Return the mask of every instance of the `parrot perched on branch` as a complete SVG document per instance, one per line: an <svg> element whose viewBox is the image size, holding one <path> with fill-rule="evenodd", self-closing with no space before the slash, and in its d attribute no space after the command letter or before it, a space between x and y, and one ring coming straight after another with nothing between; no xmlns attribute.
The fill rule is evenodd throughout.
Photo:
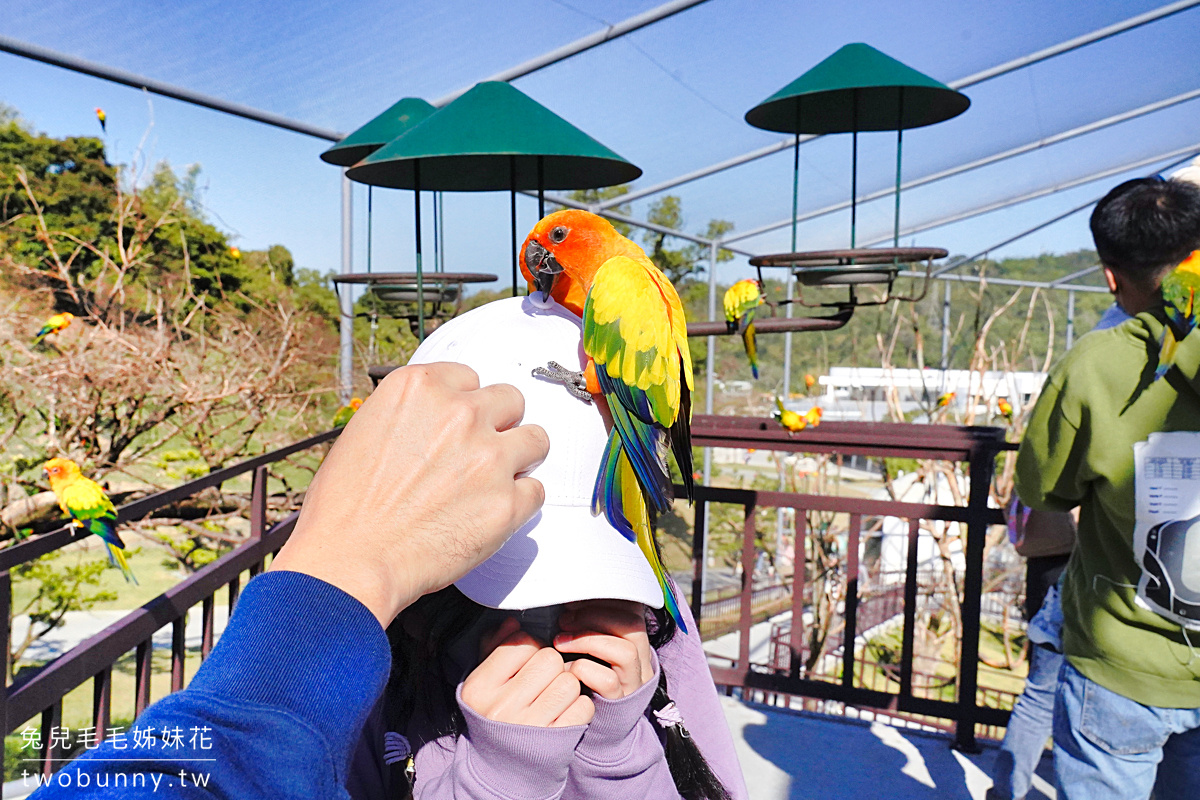
<svg viewBox="0 0 1200 800"><path fill-rule="evenodd" d="M1169 274L1162 281L1162 292L1167 319L1159 343L1159 356L1153 380L1163 377L1173 363L1178 344L1196 327L1195 295L1200 287L1200 250L1193 252Z"/></svg>
<svg viewBox="0 0 1200 800"><path fill-rule="evenodd" d="M641 549L651 566L663 592L666 609L683 631L687 629L657 552L650 520L650 508L661 515L671 511L672 485L666 458L667 449L673 450L690 501L694 483L690 430L693 373L682 304L672 284L636 244L618 233L607 220L582 210L564 210L548 215L535 226L521 247L520 266L531 290L552 298L583 320L583 348L589 360L581 374L554 363L533 370L537 376L564 383L573 395L590 403L593 396L602 395L614 420L593 492L593 515L603 513L612 525Z"/></svg>
<svg viewBox="0 0 1200 800"><path fill-rule="evenodd" d="M1013 414L1013 407L1009 401L1005 398L1002 397L997 399L997 407L999 412L1007 421L1011 422Z"/></svg>
<svg viewBox="0 0 1200 800"><path fill-rule="evenodd" d="M755 309L765 303L761 285L754 279L744 279L733 284L726 292L723 299L724 312L729 332L741 332L747 356L755 379L759 378L754 321Z"/></svg>
<svg viewBox="0 0 1200 800"><path fill-rule="evenodd" d="M43 467L61 509L72 518L72 524L100 537L106 546L110 564L120 568L127 582L138 583L125 558L124 551L125 545L116 531L117 514L114 506L100 485L82 475L79 467L74 461L63 458L54 458L45 463Z"/></svg>
<svg viewBox="0 0 1200 800"><path fill-rule="evenodd" d="M106 133L106 114L102 108L97 107L94 109L97 118L102 128L102 132Z"/></svg>
<svg viewBox="0 0 1200 800"><path fill-rule="evenodd" d="M351 399L348 404L339 408L336 412L332 421L333 427L344 427L349 421L362 404L363 400L356 397Z"/></svg>
<svg viewBox="0 0 1200 800"><path fill-rule="evenodd" d="M32 343L35 346L39 344L49 335L60 332L69 326L74 318L73 314L69 312L64 312L50 316L45 323L39 330L35 336Z"/></svg>

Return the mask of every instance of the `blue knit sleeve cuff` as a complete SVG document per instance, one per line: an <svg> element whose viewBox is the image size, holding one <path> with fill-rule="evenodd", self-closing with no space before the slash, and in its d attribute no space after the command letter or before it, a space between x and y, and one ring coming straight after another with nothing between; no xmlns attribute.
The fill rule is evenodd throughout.
<svg viewBox="0 0 1200 800"><path fill-rule="evenodd" d="M219 642L188 687L237 701L274 707L297 716L322 733L341 775L370 711L386 685L392 658L386 634L373 614L357 599L328 583L306 574L281 570L264 573L250 581L239 598L233 615Z"/></svg>

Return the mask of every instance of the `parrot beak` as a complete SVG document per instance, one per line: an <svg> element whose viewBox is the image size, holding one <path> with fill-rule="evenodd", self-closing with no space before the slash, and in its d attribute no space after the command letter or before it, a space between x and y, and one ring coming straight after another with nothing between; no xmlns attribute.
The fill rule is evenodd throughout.
<svg viewBox="0 0 1200 800"><path fill-rule="evenodd" d="M555 283L557 276L563 272L562 266L558 263L553 255L536 241L530 241L526 246L524 259L526 268L533 277L535 290L543 293L544 299L548 299Z"/></svg>

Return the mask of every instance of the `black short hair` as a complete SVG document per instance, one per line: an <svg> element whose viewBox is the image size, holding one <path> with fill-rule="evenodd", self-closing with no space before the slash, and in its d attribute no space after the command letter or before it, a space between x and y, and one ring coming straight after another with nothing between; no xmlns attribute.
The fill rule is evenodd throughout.
<svg viewBox="0 0 1200 800"><path fill-rule="evenodd" d="M1100 261L1106 266L1123 274L1144 288L1156 288L1164 274L1181 262L1195 249L1200 249L1200 187L1186 181L1166 180L1156 176L1127 181L1110 190L1097 204L1090 218L1090 227Z"/></svg>

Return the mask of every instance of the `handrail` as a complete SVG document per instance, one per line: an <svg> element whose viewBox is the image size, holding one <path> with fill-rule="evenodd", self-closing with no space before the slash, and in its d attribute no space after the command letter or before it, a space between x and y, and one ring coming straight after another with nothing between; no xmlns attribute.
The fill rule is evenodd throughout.
<svg viewBox="0 0 1200 800"><path fill-rule="evenodd" d="M977 698L978 662L984 546L989 526L1003 524L1002 510L989 507L989 492L996 454L1018 447L1006 441L1003 428L883 423L826 423L790 434L771 419L698 415L692 419L692 445L853 455L888 456L967 462L969 483L964 506L703 486L695 486L692 611L698 625L705 624L701 597L708 502L717 502L743 506L741 561L742 573L738 656L729 667L710 668L717 684L779 694L792 694L945 718L955 721L955 746L964 751L975 751L975 724L1001 725L1007 722L1008 711L980 705ZM800 676L800 663L804 645L802 625L793 627L789 636L790 668L781 673L750 661L750 631L754 620L752 576L757 555L755 511L761 508L794 508L796 521L793 558L792 620L803 620L807 558L805 544L810 533L805 511L821 511L849 515L840 567L846 580L840 677L834 681ZM914 693L913 667L918 591L918 540L922 520L960 523L966 527L961 611L962 629L958 683L959 695L955 701L924 697ZM907 519L907 565L905 570L900 691L893 693L856 685L854 641L860 634L859 550L866 518L884 516ZM860 622L870 627L871 621L866 615ZM682 496L683 487L676 486L676 496Z"/></svg>
<svg viewBox="0 0 1200 800"><path fill-rule="evenodd" d="M95 675L164 627L185 616L190 609L283 545L294 527L299 512L294 512L274 526L260 539L251 541L224 555L106 628L85 640L26 680L9 686L5 735L12 734L15 725L27 720Z"/></svg>
<svg viewBox="0 0 1200 800"><path fill-rule="evenodd" d="M342 428L336 428L284 447L217 470L176 487L164 490L124 505L118 508L118 523L128 522L140 519L161 508L192 496L207 488L218 486L228 480L260 467L283 459L292 454L335 438L340 434ZM90 535L87 530L69 524L0 551L0 572L9 570Z"/></svg>
<svg viewBox="0 0 1200 800"><path fill-rule="evenodd" d="M134 711L136 717L151 703L151 676L153 669L153 635L169 624L172 629L171 692L184 688L186 614L197 604L201 604L201 658L206 658L213 645L216 593L226 585L230 614L237 600L243 571L249 571L251 578L263 570L267 556L281 549L299 517L295 511L268 529L266 525L268 466L293 454L336 438L343 429L337 428L215 471L199 478L124 505L117 510L119 522L132 521L243 474L252 473L250 500L250 534L248 540L102 631L92 636L32 675L0 691L0 728L6 734L41 711L40 771L47 777L62 764L53 731L61 725L63 697L86 681L93 680L93 721L98 739L103 739L111 719L112 669L116 661L131 650L136 652ZM66 526L0 552L0 616L7 617L12 601L11 569L88 535L87 530ZM5 627L3 646L7 652L12 631ZM0 739L0 760L3 756L3 739Z"/></svg>

